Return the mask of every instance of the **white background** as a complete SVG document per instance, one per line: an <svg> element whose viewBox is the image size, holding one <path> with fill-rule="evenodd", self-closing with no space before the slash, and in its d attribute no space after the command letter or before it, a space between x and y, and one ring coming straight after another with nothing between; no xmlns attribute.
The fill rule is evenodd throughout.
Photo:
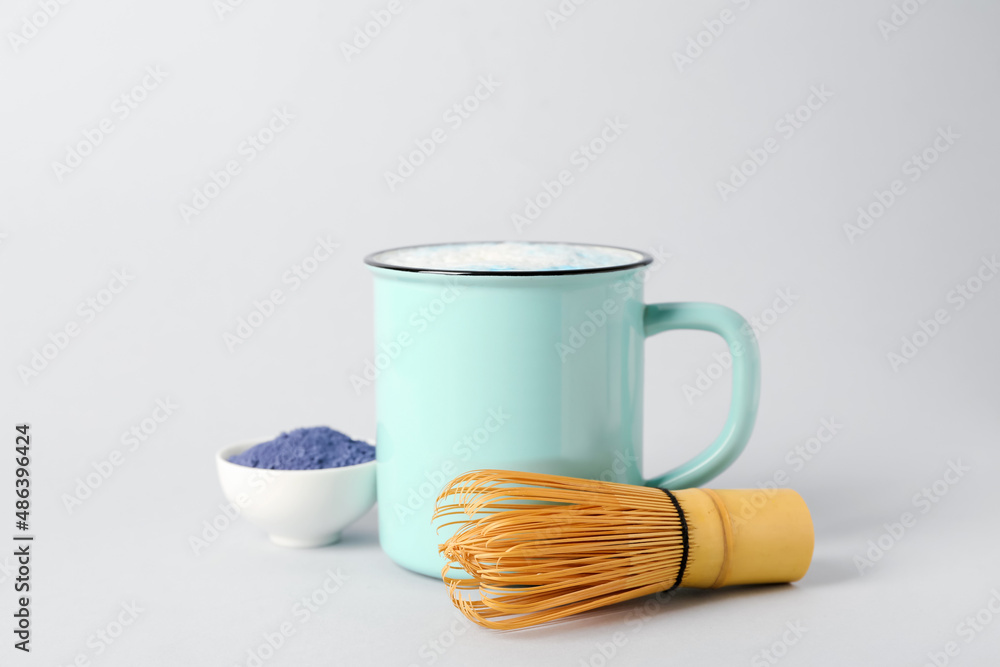
<svg viewBox="0 0 1000 667"><path fill-rule="evenodd" d="M914 15L887 33L893 2L586 2L564 21L551 22L558 2L409 0L367 47L347 60L342 48L385 2L247 1L222 15L211 1L67 3L45 22L38 3L18 0L2 7L0 201L0 398L6 451L0 465L0 537L13 531L13 426L25 420L33 432L33 653L12 649L13 559L0 557L2 664L189 665L245 665L264 634L291 620L296 632L265 665L602 664L601 645L625 637L606 664L770 664L760 651L776 644L782 665L920 665L955 640L955 665L994 665L1000 646L1000 618L969 635L957 627L999 591L997 334L1000 280L987 281L960 310L953 291L1000 250L996 185L1000 6L986 0L907 4ZM713 485L751 488L783 469L811 506L817 533L813 569L795 586L683 594L647 612L638 600L551 627L505 634L462 626L440 583L395 567L378 548L374 510L334 547L299 552L271 546L260 531L240 519L196 556L189 545L222 503L212 460L216 449L304 425L328 424L361 438L374 434L374 394L349 382L373 353L370 278L360 260L370 251L400 245L477 239L570 240L667 251L646 285L648 301L711 300L772 321L760 337L764 378L758 426L744 456ZM727 378L688 400L683 392L724 348L719 338L679 332L649 341L644 472L656 475L703 448L721 426L728 403ZM562 169L573 170L574 183L521 232L510 219ZM438 126L448 140L392 192L383 176ZM276 287L288 299L242 344L230 351L223 337ZM329 567L348 577L341 589L304 625L291 614L294 603L321 586ZM340 244L335 254L295 291L281 276L311 252L319 235ZM571 156L611 118L628 127L586 171L578 172ZM780 148L735 192L723 198L717 186L771 136ZM134 452L122 446L121 436L168 398L180 407ZM242 169L198 216L179 212L233 158ZM68 509L65 498L117 448L125 459L83 502ZM442 117L491 75L500 85L458 129ZM906 190L859 236L844 230L897 178ZM915 181L903 167L948 128L960 137ZM295 117L251 162L238 147L266 126L277 108ZM100 656L93 638L132 600L144 611ZM78 308L124 269L135 278L89 322ZM939 308L948 318L905 365L889 361ZM843 427L801 467L785 458L832 418ZM913 498L942 477L951 461L970 468L936 503L919 505ZM112 128L69 174L56 165L107 117ZM54 335L75 321L81 330L36 373L23 372ZM775 321L767 311L781 289L795 294L794 305ZM787 137L774 124L796 110L809 118ZM889 551L859 574L859 561L880 538ZM818 110L800 110L815 86L833 93ZM917 519L898 539L885 531L906 511ZM135 92L149 67L167 73L154 89ZM787 622L807 628L795 645L781 645ZM676 59L699 35L705 47L687 64ZM121 119L121 95L139 102ZM727 8L731 24L711 23Z"/></svg>

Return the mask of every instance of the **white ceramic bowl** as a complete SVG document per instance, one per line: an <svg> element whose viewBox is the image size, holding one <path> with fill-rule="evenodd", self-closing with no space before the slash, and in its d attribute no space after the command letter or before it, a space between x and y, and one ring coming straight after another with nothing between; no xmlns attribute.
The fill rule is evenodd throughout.
<svg viewBox="0 0 1000 667"><path fill-rule="evenodd" d="M376 497L376 461L344 467L312 470L264 470L232 463L229 459L258 443L228 446L219 451L216 458L219 477L224 495L251 522L264 529L273 543L288 547L315 547L336 543L343 529L366 513L374 504Z"/></svg>

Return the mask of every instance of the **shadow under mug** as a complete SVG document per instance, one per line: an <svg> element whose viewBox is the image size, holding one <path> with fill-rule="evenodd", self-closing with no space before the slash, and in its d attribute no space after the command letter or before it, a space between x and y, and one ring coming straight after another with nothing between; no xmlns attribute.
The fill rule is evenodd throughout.
<svg viewBox="0 0 1000 667"><path fill-rule="evenodd" d="M435 501L444 484L465 471L490 468L546 473L675 489L699 486L720 474L739 456L751 435L759 399L759 353L753 330L739 314L724 306L707 303L643 303L644 268L653 261L645 252L613 249L630 254L630 261L600 268L551 271L468 271L392 265L389 250L365 258L374 276L375 357L369 364L375 381L377 486L380 544L388 555L405 568L438 577L445 562L437 548L455 529L431 524ZM732 400L722 434L696 457L653 479L642 478L644 339L665 330L699 329L722 335L732 355ZM599 251L606 246L570 245Z"/></svg>

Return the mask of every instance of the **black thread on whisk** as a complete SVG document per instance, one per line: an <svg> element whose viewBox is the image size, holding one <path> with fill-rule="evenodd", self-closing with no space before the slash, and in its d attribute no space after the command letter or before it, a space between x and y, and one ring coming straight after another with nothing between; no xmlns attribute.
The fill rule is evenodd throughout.
<svg viewBox="0 0 1000 667"><path fill-rule="evenodd" d="M689 552L689 539L688 528L685 515L676 498L668 489L662 489L670 499L680 519L683 550L679 570L675 582L667 591L672 591L680 586L687 564Z"/></svg>

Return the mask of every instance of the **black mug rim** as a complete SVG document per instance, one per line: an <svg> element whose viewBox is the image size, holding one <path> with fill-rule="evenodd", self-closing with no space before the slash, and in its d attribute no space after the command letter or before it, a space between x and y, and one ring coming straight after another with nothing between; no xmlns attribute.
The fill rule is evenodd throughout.
<svg viewBox="0 0 1000 667"><path fill-rule="evenodd" d="M365 264L378 268L406 272L469 276L558 276L608 272L634 269L649 265L653 262L653 256L643 251L614 245L560 241L472 241L417 244L380 250L369 254L363 260ZM550 270L516 270L496 271L430 268L403 266L380 261L375 257L394 251L454 245L500 244L501 243L517 243L535 245L555 245L578 246L590 248L620 250L638 254L641 258L634 262L603 267Z"/></svg>

